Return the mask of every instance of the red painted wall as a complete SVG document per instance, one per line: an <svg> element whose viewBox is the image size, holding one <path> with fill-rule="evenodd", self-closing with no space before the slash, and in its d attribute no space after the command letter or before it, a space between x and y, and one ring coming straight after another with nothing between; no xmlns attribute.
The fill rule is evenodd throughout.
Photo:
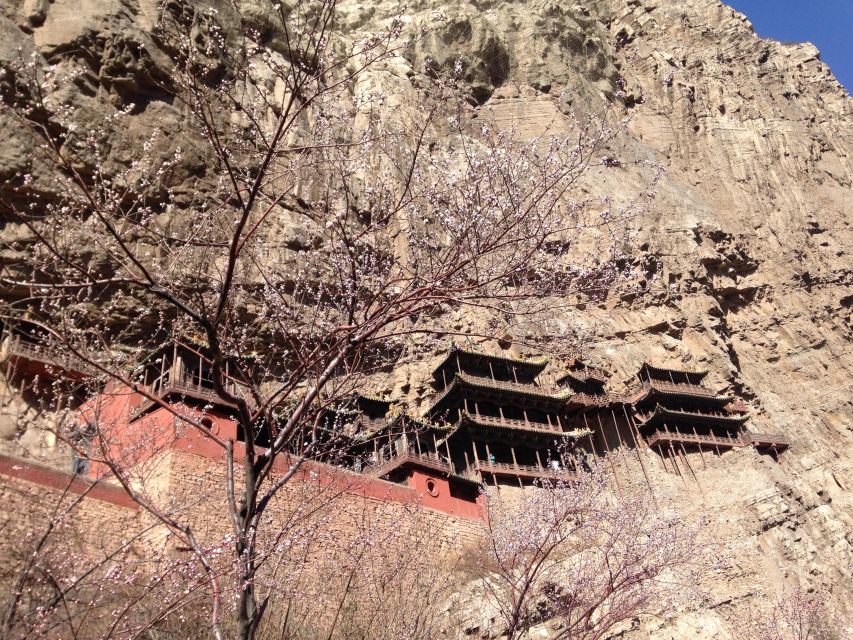
<svg viewBox="0 0 853 640"><path fill-rule="evenodd" d="M109 385L100 397L81 408L81 421L98 421L104 442L93 449L89 477L95 480L111 474L109 466L99 459L108 458L124 468L138 467L158 454L171 450L178 450L225 464L225 450L199 429L182 422L175 413L202 418L202 411L181 403L173 403L170 408L153 406L142 416L130 422L130 413L144 400L140 394L125 386ZM472 501L452 496L447 478L415 470L408 487L369 477L317 462L304 462L298 473L308 473L345 491L373 498L408 504L418 504L431 509L469 519L485 520L484 496ZM204 419L210 420L213 433L223 440L233 440L235 463L241 462L245 454L245 446L237 441L237 423L222 412L210 410L203 414ZM290 465L288 458L280 454L273 465L278 473L285 473Z"/></svg>

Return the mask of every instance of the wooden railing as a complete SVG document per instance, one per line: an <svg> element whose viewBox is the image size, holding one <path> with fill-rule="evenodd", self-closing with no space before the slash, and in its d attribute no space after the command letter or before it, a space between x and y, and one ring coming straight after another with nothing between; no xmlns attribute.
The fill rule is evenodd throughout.
<svg viewBox="0 0 853 640"><path fill-rule="evenodd" d="M744 446L745 444L741 437L720 436L699 434L690 434L676 431L666 430L657 430L648 436L647 441L648 445L652 446L659 443L672 441L699 444L708 444L713 446L734 447Z"/></svg>
<svg viewBox="0 0 853 640"><path fill-rule="evenodd" d="M790 441L785 437L773 434L761 434L745 432L733 437L686 433L670 430L657 430L648 436L647 441L649 446L665 442L677 442L699 444L706 444L714 446L733 447L744 447L748 446L786 448L790 446Z"/></svg>
<svg viewBox="0 0 853 640"><path fill-rule="evenodd" d="M556 425L526 420L504 418L493 416L487 416L479 414L469 414L472 419L479 423L486 425L513 427L543 431L551 433L560 434L564 433L563 429Z"/></svg>
<svg viewBox="0 0 853 640"><path fill-rule="evenodd" d="M8 356L16 357L28 360L39 362L58 367L67 371L82 371L84 365L69 358L59 356L43 346L34 342L25 339L20 336L12 336L7 344L6 349Z"/></svg>
<svg viewBox="0 0 853 640"><path fill-rule="evenodd" d="M187 396L205 401L215 405L234 406L221 398L214 389L202 385L184 377L172 379L170 375L171 371L166 371L162 378L144 386L147 393L157 398L161 399L170 394L177 394ZM154 405L155 401L145 397L140 405L130 412L130 417L132 418ZM237 383L231 380L226 380L225 388L231 395L242 396L244 392Z"/></svg>
<svg viewBox="0 0 853 640"><path fill-rule="evenodd" d="M380 477L401 466L407 463L416 463L428 468L449 473L453 472L452 466L448 460L441 458L436 452L419 453L413 450L403 450L405 451L384 456L379 462L368 465L364 467L363 472L367 475L376 477Z"/></svg>
<svg viewBox="0 0 853 640"><path fill-rule="evenodd" d="M474 376L468 374L457 372L454 378L467 383L509 392L533 394L545 398L554 398L566 396L568 395L565 390L554 387L544 386L539 386L532 384L527 384L496 380L489 378ZM432 403L433 406L438 405L449 393L453 385L452 381L447 387L438 394Z"/></svg>
<svg viewBox="0 0 853 640"><path fill-rule="evenodd" d="M587 406L604 407L609 405L611 401L611 397L605 394L603 395L596 395L584 393L577 393L568 398L568 402L571 403L581 404Z"/></svg>
<svg viewBox="0 0 853 640"><path fill-rule="evenodd" d="M717 392L702 386L688 383L675 383L667 381L655 380L644 381L642 387L647 390L649 387L663 391L669 391L678 393L682 393L690 395L698 395L706 397L714 397L718 395Z"/></svg>
<svg viewBox="0 0 853 640"><path fill-rule="evenodd" d="M790 441L786 438L782 436L773 434L765 434L748 432L743 436L745 441L749 444L760 446L768 446L773 447L786 448L790 446Z"/></svg>
<svg viewBox="0 0 853 640"><path fill-rule="evenodd" d="M359 415L354 422L358 425L360 431L367 432L373 432L384 427L387 423L386 418L369 418Z"/></svg>
<svg viewBox="0 0 853 640"><path fill-rule="evenodd" d="M561 467L556 469L549 466L528 465L479 460L469 467L467 475L471 475L470 471L476 471L498 475L511 475L531 477L556 477L562 479L567 479L576 478L577 474L571 470Z"/></svg>

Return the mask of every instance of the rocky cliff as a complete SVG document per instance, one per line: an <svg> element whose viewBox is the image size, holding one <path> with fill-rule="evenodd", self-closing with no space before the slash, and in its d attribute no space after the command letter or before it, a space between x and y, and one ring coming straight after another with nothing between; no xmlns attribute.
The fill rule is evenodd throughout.
<svg viewBox="0 0 853 640"><path fill-rule="evenodd" d="M839 602L853 599L853 359L851 315L853 274L851 212L853 208L853 102L810 44L785 44L757 37L747 19L717 0L590 0L584 3L485 0L445 4L437 0L419 0L408 5L406 21L412 30L424 23L440 25L389 67L373 71L363 82L397 82L422 73L427 65L447 67L462 59L465 79L482 110L500 122L515 122L520 135L533 135L558 125L566 110L594 111L613 101L630 120L628 137L612 150L615 160L588 177L588 190L630 194L649 182L653 169L634 161L647 160L665 165L652 211L639 222L636 263L645 265L649 294L587 307L560 321L583 336L582 349L590 360L616 373L610 385L620 391L643 360L709 370L713 387L733 390L751 404L753 430L784 434L794 444L777 462L746 449L726 454L707 465L695 460L695 478L669 476L650 453L649 462L661 490L682 502L687 513L710 512L730 546L727 565L711 584L714 597L679 619L663 623L653 637L711 637L751 602L764 602L784 580L796 577L831 587ZM132 125L111 149L119 163L134 139L157 127L178 145L183 131L181 113L157 94L149 79L159 73L157 44L148 36L157 12L154 0L4 0L0 17L0 56L8 58L19 48L38 51L49 63L74 58L92 69L77 100L94 114L134 103ZM416 402L426 397L426 369L440 345L423 345L381 385ZM342 1L340 30L348 38L366 32L399 9L394 2L362 3ZM0 172L30 171L27 152L10 132L0 147ZM263 24L263 12L249 0L242 0L244 12ZM189 192L199 175L188 169L177 188ZM477 319L459 318L460 329Z"/></svg>

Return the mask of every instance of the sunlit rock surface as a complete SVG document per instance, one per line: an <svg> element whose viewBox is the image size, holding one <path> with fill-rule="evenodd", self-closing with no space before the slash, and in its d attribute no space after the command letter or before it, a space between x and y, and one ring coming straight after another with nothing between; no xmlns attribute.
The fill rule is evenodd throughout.
<svg viewBox="0 0 853 640"><path fill-rule="evenodd" d="M404 17L413 34L425 23L437 27L391 64L369 71L361 86L399 88L429 68L448 69L461 60L463 76L485 117L515 128L521 137L564 129L566 112L595 113L614 101L618 117L630 115L629 137L612 150L617 163L595 169L585 185L590 190L629 196L649 183L655 162L666 166L651 213L639 222L638 263L647 265L648 295L582 309L560 320L583 336L581 348L592 362L612 371L611 389L622 390L643 360L710 371L709 384L734 391L750 403L753 431L784 434L793 444L777 463L747 448L704 460L689 458L696 477L682 478L668 474L652 454L645 452L656 490L681 502L687 518L710 514L713 529L729 546L724 567L708 580L712 597L677 619L638 631L661 638L715 637L749 605L760 606L785 581L797 576L831 587L839 602L853 601L853 356L851 344L853 167L853 102L810 44L786 44L758 38L747 19L716 0L602 0L583 3L490 1L451 3L422 0L410 4ZM176 189L178 203L207 178L191 139L185 139L184 114L149 81L169 74L165 57L149 34L158 9L155 0L3 0L0 4L0 59L37 50L48 62L85 61L93 67L87 90L73 97L91 116L134 103L130 126L112 147L110 162L123 163L134 140L156 129L186 151ZM412 349L396 370L377 383L378 389L422 403L428 397L427 373L445 344L428 341ZM395 1L341 2L341 37L355 38L391 18L399 8ZM52 442L18 433L12 404L0 427L5 449L48 458ZM27 168L27 151L5 127L0 152L0 176ZM263 2L242 1L243 13L260 29L267 23ZM489 620L476 621L470 633L487 636ZM217 0L226 28L229 24L228 2ZM34 168L33 190L49 191ZM461 317L457 326L464 330L478 319ZM7 224L3 239L22 232Z"/></svg>

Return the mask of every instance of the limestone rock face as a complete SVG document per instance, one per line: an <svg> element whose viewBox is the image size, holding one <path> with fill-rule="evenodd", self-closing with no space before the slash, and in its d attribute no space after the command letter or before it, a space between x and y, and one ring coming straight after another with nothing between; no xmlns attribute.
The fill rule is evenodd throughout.
<svg viewBox="0 0 853 640"><path fill-rule="evenodd" d="M729 564L711 584L714 597L680 618L644 632L660 638L718 637L744 606L764 603L782 582L796 575L830 586L840 602L853 602L853 330L853 228L853 102L810 44L785 44L757 37L747 19L717 0L589 0L581 3L480 0L444 3L439 0L415 0L404 17L414 35L421 24L438 25L387 69L370 71L360 82L375 87L458 65L482 111L530 136L558 126L569 111L592 112L614 102L630 119L628 139L612 150L616 161L590 175L587 189L629 194L647 184L653 170L635 161L653 161L666 166L651 213L639 223L637 262L646 266L647 295L587 308L561 320L585 337L581 348L592 362L614 372L611 388L624 389L642 360L709 370L712 387L734 391L751 404L753 430L781 434L794 444L777 462L745 449L708 461L691 460L696 478L675 478L648 459L661 491L682 503L687 514L710 513L732 546ZM0 0L0 61L20 51L37 53L56 65L72 58L90 61L94 72L76 100L93 116L134 103L133 127L116 140L109 162L124 163L134 140L157 127L186 152L175 189L189 194L204 177L179 108L158 95L150 78L168 78L166 58L150 34L158 6L154 0ZM412 352L384 383L388 393L408 393L411 401L424 401L426 374L442 347L436 344ZM341 2L341 37L355 38L396 14L399 3L383 0L367 3L348 0ZM26 167L26 146L12 135L0 145L0 177ZM268 23L263 2L244 0L241 10L259 30ZM231 3L216 1L226 24ZM10 423L0 437L17 438ZM475 320L458 318L461 329Z"/></svg>

